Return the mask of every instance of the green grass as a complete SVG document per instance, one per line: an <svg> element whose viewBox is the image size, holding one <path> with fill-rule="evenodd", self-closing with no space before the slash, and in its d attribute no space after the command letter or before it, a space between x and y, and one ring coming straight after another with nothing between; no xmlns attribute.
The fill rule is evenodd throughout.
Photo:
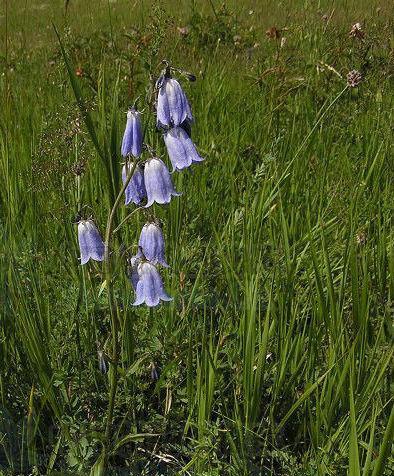
<svg viewBox="0 0 394 476"><path fill-rule="evenodd" d="M138 213L116 233L114 294L120 306L120 369L108 474L153 475L391 475L393 470L393 385L392 381L394 289L393 168L393 7L372 2L228 2L225 10L218 1L184 2L70 1L67 12L62 1L32 3L16 0L1 11L2 51L0 138L0 474L88 474L102 452L110 377L99 372L97 350L102 349L111 357L111 323L103 271L98 263L79 266L75 218L80 207L89 205L102 233L120 184L120 145L127 108L139 94L143 103L151 77L157 76L163 57L197 76L196 83L183 82L196 119L192 136L205 162L175 176L176 186L184 194L165 207L155 207L154 213L163 220L170 269L162 273L174 302L152 311L131 306L135 296L125 274L124 248L135 246L145 217ZM165 157L165 148L147 107L144 116L147 140ZM365 79L357 89L346 88L346 74L353 69L361 70ZM57 27L79 96L76 100L52 21ZM362 42L348 36L354 22L361 21L366 35ZM284 46L264 33L274 25L283 30ZM116 218L118 224L133 209L122 206ZM159 370L159 380L151 380L151 363ZM176 28L189 25L189 34L183 38ZM76 163L85 170L79 178L74 173ZM73 76L79 67L83 76Z"/></svg>

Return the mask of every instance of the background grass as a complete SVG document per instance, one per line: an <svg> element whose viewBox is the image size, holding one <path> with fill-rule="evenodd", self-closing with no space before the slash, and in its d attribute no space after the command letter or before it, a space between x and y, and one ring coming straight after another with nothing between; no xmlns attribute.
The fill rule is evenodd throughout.
<svg viewBox="0 0 394 476"><path fill-rule="evenodd" d="M162 58L197 75L196 83L182 82L196 118L192 136L206 162L174 177L182 197L154 211L164 222L169 268L163 275L175 302L153 311L130 306L135 296L125 274L124 249L136 244L145 216L137 216L118 233L116 296L122 305L121 376L115 411L115 450L110 461L112 474L275 475L390 475L394 464L390 456L394 422L390 370L392 362L394 283L392 120L393 98L393 9L389 2L249 2L186 1L182 2L72 1L30 2L15 0L2 3L0 178L0 364L0 474L87 474L100 453L108 392L108 377L99 372L98 350L110 355L108 306L100 265L79 266L75 218L82 206L88 206L103 233L112 198L119 188L120 142L127 108L139 94L144 98L151 79L158 75ZM82 110L89 112L101 152L100 159L74 97L52 22L57 26L84 98ZM165 156L163 143L147 107L144 116L147 140ZM357 89L346 89L346 74L354 68L362 72L364 80ZM362 41L349 37L350 27L359 20L366 34ZM265 31L274 26L279 30L279 39L268 37ZM118 220L130 213L123 207ZM187 36L177 28L188 26Z"/></svg>

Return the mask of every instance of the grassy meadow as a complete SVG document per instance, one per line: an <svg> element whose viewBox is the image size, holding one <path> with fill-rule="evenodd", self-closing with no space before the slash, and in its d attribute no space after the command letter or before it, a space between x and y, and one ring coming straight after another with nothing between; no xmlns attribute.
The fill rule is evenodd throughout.
<svg viewBox="0 0 394 476"><path fill-rule="evenodd" d="M0 475L50 475L343 476L389 476L394 473L393 443L394 187L393 146L394 65L394 6L388 1L245 1L3 0L0 9L1 45L0 68ZM171 176L182 195L148 210L163 222L168 269L160 269L167 291L175 299L156 308L133 307L134 292L127 275L127 257L136 252L140 232L148 213L141 210L120 226L135 206L120 206L114 215L111 280L99 261L80 265L76 222L80 214L91 215L104 236L109 213L121 188L121 145L127 110L139 95L146 140L168 164L165 146L149 100L164 60L197 76L194 83L176 74L190 101L195 120L191 138L206 161ZM363 78L356 88L347 84L347 73L357 69ZM117 385L111 422L107 431L109 401L114 380ZM118 318L116 328L108 299L112 296ZM363 32L353 37L348 32L359 21ZM114 365L114 335L117 341L118 364ZM104 358L108 372L99 371Z"/></svg>

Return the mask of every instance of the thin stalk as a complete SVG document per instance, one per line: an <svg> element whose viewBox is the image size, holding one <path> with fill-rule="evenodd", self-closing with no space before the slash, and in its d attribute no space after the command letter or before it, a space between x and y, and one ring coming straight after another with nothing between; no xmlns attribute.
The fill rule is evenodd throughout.
<svg viewBox="0 0 394 476"><path fill-rule="evenodd" d="M112 367L110 375L109 390L109 396L105 434L105 440L103 454L103 463L105 468L107 464L109 443L111 438L112 422L115 403L118 380L119 346L118 331L119 333L119 323L118 308L115 301L112 282L112 271L110 255L111 247L111 239L113 235L113 229L115 216L122 199L124 193L134 173L137 163L136 161L133 165L127 176L126 180L119 193L110 212L108 217L105 237L104 272L106 282L111 323L112 343Z"/></svg>
<svg viewBox="0 0 394 476"><path fill-rule="evenodd" d="M308 141L327 113L335 104L340 98L348 88L347 84L344 89L337 95L324 111L318 118L316 122L299 147L296 151L295 155L293 157L289 162L286 167L284 171L277 182L279 185L288 175L291 167Z"/></svg>
<svg viewBox="0 0 394 476"><path fill-rule="evenodd" d="M124 223L130 219L135 213L141 210L145 209L145 207L143 206L134 210L121 221L121 222L113 231L114 234L122 227Z"/></svg>
<svg viewBox="0 0 394 476"><path fill-rule="evenodd" d="M328 106L318 118L316 122L301 144L296 152L295 157L294 155L293 161L297 157L309 139L321 122L322 120L331 108L340 98L348 88L347 84L344 89L338 94Z"/></svg>

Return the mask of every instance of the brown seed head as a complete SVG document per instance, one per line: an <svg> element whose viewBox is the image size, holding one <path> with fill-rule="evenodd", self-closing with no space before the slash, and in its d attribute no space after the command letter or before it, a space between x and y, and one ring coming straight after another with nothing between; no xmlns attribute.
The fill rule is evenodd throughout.
<svg viewBox="0 0 394 476"><path fill-rule="evenodd" d="M266 31L266 36L270 39L275 39L277 40L281 38L281 30L278 29L274 26L273 26Z"/></svg>
<svg viewBox="0 0 394 476"><path fill-rule="evenodd" d="M85 168L86 164L85 161L80 161L75 163L74 163L71 170L74 175L79 176L83 175L84 171L85 173Z"/></svg>
<svg viewBox="0 0 394 476"><path fill-rule="evenodd" d="M363 78L360 72L356 70L351 70L347 75L347 83L349 87L354 88L358 86L361 82Z"/></svg>
<svg viewBox="0 0 394 476"><path fill-rule="evenodd" d="M184 37L188 35L189 33L189 27L185 26L183 27L177 27L178 33L182 36Z"/></svg>
<svg viewBox="0 0 394 476"><path fill-rule="evenodd" d="M353 25L349 33L349 36L355 38L360 39L364 38L365 34L362 29L361 24L358 22Z"/></svg>

